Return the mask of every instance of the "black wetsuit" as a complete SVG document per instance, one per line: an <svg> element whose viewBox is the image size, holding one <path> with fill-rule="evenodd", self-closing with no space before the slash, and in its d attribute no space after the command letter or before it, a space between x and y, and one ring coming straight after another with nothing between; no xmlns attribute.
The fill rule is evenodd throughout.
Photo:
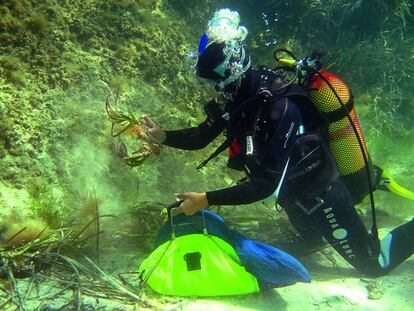
<svg viewBox="0 0 414 311"><path fill-rule="evenodd" d="M385 259L381 265L378 259L379 255L373 247L372 239L354 208L350 193L337 174L332 158L327 152L322 139L318 140L323 135L315 134L316 139L310 139L311 143L303 144L312 151L303 159L302 149L297 133L301 125L305 127L306 132L320 130L322 123L312 105L305 105L293 95L288 92L263 105L257 95L264 85L263 80L271 80L272 76L267 70L249 70L232 100L227 103L223 110L212 114L197 127L175 131L167 131L165 145L188 150L202 149L226 129L229 141L238 144L232 150L240 169L244 169L249 177L248 181L232 187L206 192L209 205L232 205L247 204L265 199L274 193L282 179L284 169L288 168L279 197L279 202L286 212L293 225L305 239L316 241L323 237L353 266L363 273L374 276L385 274L412 254L414 249L414 220L401 226L391 232L387 239L392 238L389 248L386 240L382 245ZM253 128L258 129L254 134L254 156L247 156L246 136L252 135ZM307 161L305 168L299 165ZM261 106L264 111L258 112ZM253 127L255 121L257 126Z"/></svg>
<svg viewBox="0 0 414 311"><path fill-rule="evenodd" d="M264 108L268 110L262 114L266 116L258 125L257 138L255 142L256 157L246 157L246 136L257 115L258 105L254 102L248 104L235 115L229 121L222 117L226 112L230 114L246 100L254 97L257 93L260 86L261 71L250 70L241 85L234 100L226 104L224 111L211 115L197 127L175 131L166 131L167 138L164 144L170 146L186 150L194 150L204 148L221 133L226 130L232 141L237 141L241 151L235 156L240 164L240 168L248 172L249 180L236 186L219 190L207 192L208 203L212 205L231 205L252 203L266 198L273 194L277 186L284 168L296 141L296 134L301 124L301 111L290 99L283 97Z"/></svg>

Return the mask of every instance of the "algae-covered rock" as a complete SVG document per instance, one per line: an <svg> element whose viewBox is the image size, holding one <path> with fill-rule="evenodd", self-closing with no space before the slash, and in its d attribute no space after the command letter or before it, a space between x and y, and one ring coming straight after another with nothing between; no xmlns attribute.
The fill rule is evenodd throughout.
<svg viewBox="0 0 414 311"><path fill-rule="evenodd" d="M52 0L38 1L15 0L3 2L0 8L0 96L2 105L0 113L1 173L2 180L12 187L23 189L47 182L51 183L51 187L69 189L75 193L78 187L69 185L74 177L67 167L74 159L73 151L82 147L84 160L88 161L85 152L100 149L101 159L111 158L108 142L95 139L109 134L107 121L104 114L104 91L98 94L102 99L92 102L88 93L100 88L98 81L103 80L116 85L122 76L122 91L131 102L125 102L126 108L138 111L164 112L164 107L158 103L169 103L177 106L177 117L167 120L172 123L177 122L188 113L195 112L194 97L199 98L201 93L193 86L195 82L188 77L177 79L177 74L184 71L182 60L190 39L184 23L174 19L174 12L167 9L162 1L81 1L63 2ZM157 98L157 107L153 107L155 96L145 97L146 84L151 83ZM89 158L98 169L90 171L91 174L105 174L105 166ZM63 210L73 203L64 200L54 202ZM88 142L85 148L78 144L80 137ZM47 204L45 200L39 201L32 190L33 200ZM74 94L78 102L69 100ZM10 201L4 207L11 208ZM191 107L187 113L180 112ZM136 79L143 82L132 83Z"/></svg>

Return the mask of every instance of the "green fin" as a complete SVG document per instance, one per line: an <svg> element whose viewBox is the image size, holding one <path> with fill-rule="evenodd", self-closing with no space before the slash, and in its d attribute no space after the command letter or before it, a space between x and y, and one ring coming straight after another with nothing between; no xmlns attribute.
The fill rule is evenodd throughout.
<svg viewBox="0 0 414 311"><path fill-rule="evenodd" d="M406 189L401 186L391 177L389 173L384 170L381 175L381 179L380 183L384 186L391 192L405 198L412 200L414 200L414 192L412 192Z"/></svg>

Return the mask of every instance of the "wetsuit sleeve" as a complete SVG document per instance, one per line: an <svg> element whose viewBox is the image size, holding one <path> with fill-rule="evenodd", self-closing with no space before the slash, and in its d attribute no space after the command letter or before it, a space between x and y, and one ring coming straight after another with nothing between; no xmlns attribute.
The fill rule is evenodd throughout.
<svg viewBox="0 0 414 311"><path fill-rule="evenodd" d="M246 182L236 186L219 190L207 192L207 199L210 205L236 205L247 204L262 200L273 194L276 190L282 177L284 169L286 166L290 155L295 144L295 137L301 122L301 116L300 111L295 104L286 98L284 98L275 103L271 110L271 123L268 129L269 137L265 142L258 155L258 162L253 160L247 162L246 165L250 172L250 180Z"/></svg>
<svg viewBox="0 0 414 311"><path fill-rule="evenodd" d="M168 146L177 148L185 150L194 150L201 149L205 147L219 135L226 127L227 121L221 118L212 121L209 117L197 127L171 131L166 131L166 139L163 144Z"/></svg>

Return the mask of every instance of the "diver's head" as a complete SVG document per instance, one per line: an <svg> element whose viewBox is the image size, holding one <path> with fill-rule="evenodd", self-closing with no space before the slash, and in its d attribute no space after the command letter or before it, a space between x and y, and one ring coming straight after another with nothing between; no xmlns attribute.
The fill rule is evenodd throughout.
<svg viewBox="0 0 414 311"><path fill-rule="evenodd" d="M250 58L241 43L233 40L233 41L227 43L223 42L215 42L209 45L203 53L199 55L196 67L196 73L201 78L209 80L215 84L214 86L216 90L221 91L228 85L235 81L239 81L242 76L250 67Z"/></svg>
<svg viewBox="0 0 414 311"><path fill-rule="evenodd" d="M251 63L250 58L244 47L244 41L248 32L246 28L239 25L240 18L238 12L227 9L222 9L214 13L213 19L209 20L206 33L201 37L198 52L198 58L196 66L196 73L201 78L206 79L212 83L217 91L223 91L226 86L234 82L239 81L243 75L249 68Z"/></svg>

